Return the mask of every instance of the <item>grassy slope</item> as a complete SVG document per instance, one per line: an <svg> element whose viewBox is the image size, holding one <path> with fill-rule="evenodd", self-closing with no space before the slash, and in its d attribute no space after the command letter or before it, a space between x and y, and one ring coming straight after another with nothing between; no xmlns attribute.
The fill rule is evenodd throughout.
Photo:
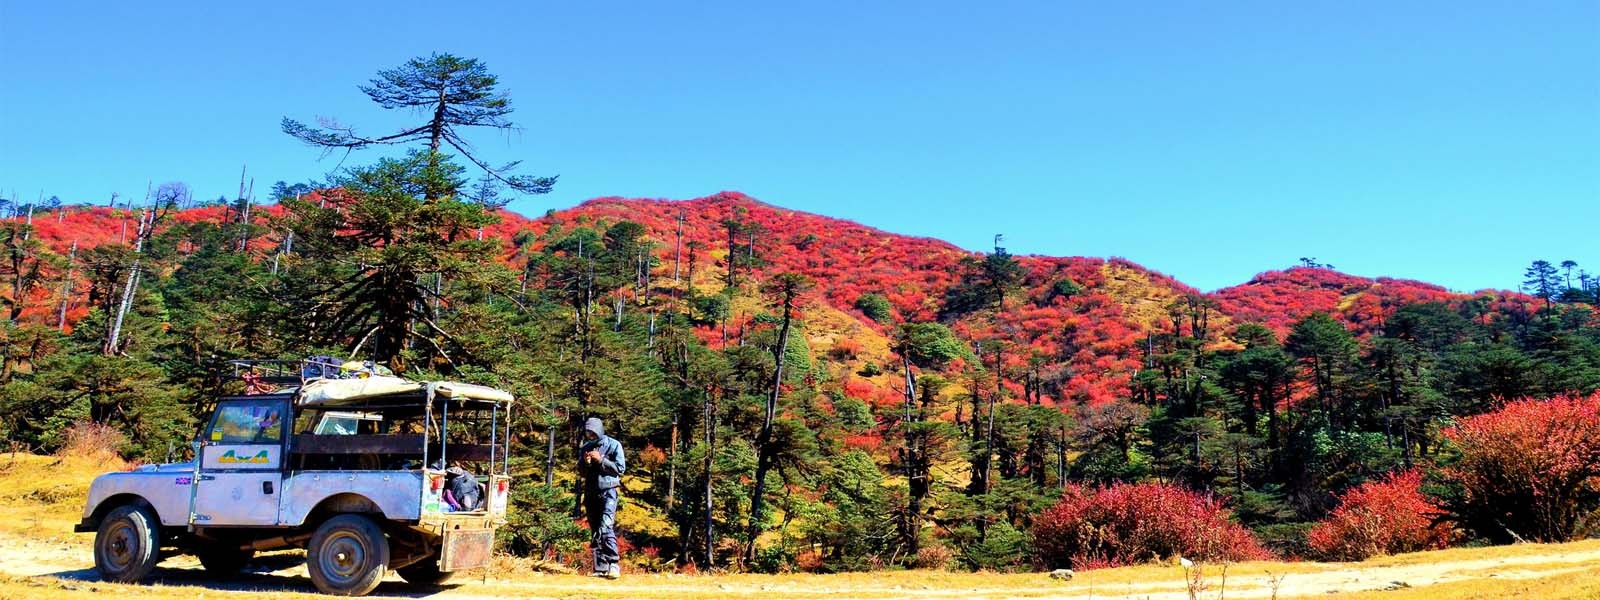
<svg viewBox="0 0 1600 600"><path fill-rule="evenodd" d="M112 464L101 460L0 454L0 547L0 598L86 598L107 592L138 598L253 597L315 597L293 552L270 556L267 572L224 579L200 574L191 558L168 559L158 573L160 585L126 586L95 582L90 567L89 534L72 534L90 478ZM448 589L435 597L472 599L495 597L542 598L899 598L903 597L1002 598L1072 597L1177 599L1188 598L1182 568L1163 564L1084 572L1070 582L1058 582L1038 573L1011 574L904 571L831 575L731 575L709 576L631 575L620 582L604 582L573 576L541 575L508 567L517 561L501 561L502 567L485 579L472 576L467 584ZM1271 598L1271 577L1282 576L1278 597L1419 599L1432 600L1505 598L1600 598L1600 539L1569 544L1460 549L1385 557L1360 563L1258 562L1229 565L1225 589L1219 565L1206 567L1202 597ZM380 587L380 594L402 594L410 591L396 580ZM1411 586L1379 592L1395 580Z"/></svg>
<svg viewBox="0 0 1600 600"><path fill-rule="evenodd" d="M57 541L76 540L71 528L80 520L84 500L93 477L104 470L125 468L121 461L109 457L86 458L59 458L17 453L0 453L0 510L5 515L0 520L0 535L25 535L34 539Z"/></svg>

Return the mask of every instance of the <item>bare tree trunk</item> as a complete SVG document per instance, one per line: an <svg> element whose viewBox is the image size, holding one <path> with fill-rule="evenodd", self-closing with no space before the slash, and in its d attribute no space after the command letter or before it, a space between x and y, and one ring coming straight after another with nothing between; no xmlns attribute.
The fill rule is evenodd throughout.
<svg viewBox="0 0 1600 600"><path fill-rule="evenodd" d="M555 424L555 409L554 398L550 396L550 416L552 417L550 423L546 428L546 433L547 441L546 445L545 486L552 487L554 482L553 475L555 462L557 429Z"/></svg>
<svg viewBox="0 0 1600 600"><path fill-rule="evenodd" d="M704 517L705 539L704 553L707 570L715 565L715 536L713 513L714 508L713 481L715 446L715 409L710 392L704 392L705 432L706 451L704 469Z"/></svg>
<svg viewBox="0 0 1600 600"><path fill-rule="evenodd" d="M117 353L120 345L120 337L126 314L131 305L132 298L138 284L141 262L143 243L148 234L149 228L153 226L154 216L149 209L141 211L134 252L135 258L130 268L119 304L108 338L106 345L103 350L106 355L113 355Z"/></svg>
<svg viewBox="0 0 1600 600"><path fill-rule="evenodd" d="M239 207L240 214L239 221L242 226L242 231L248 231L248 227L250 216L250 205L247 195L246 187L247 165L241 166L241 173L236 201ZM236 251L243 253L247 244L248 234L243 232ZM253 189L253 180L249 183Z"/></svg>
<svg viewBox="0 0 1600 600"><path fill-rule="evenodd" d="M980 493L985 494L989 491L992 478L992 456L994 441L995 413L996 394L989 399L986 418L987 422L986 426L985 439L984 473L982 478L983 486Z"/></svg>
<svg viewBox="0 0 1600 600"><path fill-rule="evenodd" d="M74 240L69 251L68 266L63 285L61 295L62 297L58 312L58 331L64 332L66 321L66 315L73 288L73 284L72 279L74 274L76 250L78 241Z"/></svg>
<svg viewBox="0 0 1600 600"><path fill-rule="evenodd" d="M277 275L279 271L279 262L281 257L292 252L294 237L293 231L289 231L285 238L284 244L280 249L280 251L274 254L271 270L271 275Z"/></svg>
<svg viewBox="0 0 1600 600"><path fill-rule="evenodd" d="M623 322L625 298L618 292L613 301L613 305L615 317L613 331L620 331Z"/></svg>
<svg viewBox="0 0 1600 600"><path fill-rule="evenodd" d="M926 469L926 451L924 434L916 427L923 419L922 411L914 408L917 386L915 376L905 356L907 350L901 348L905 397L905 453L906 473L908 481L908 495L906 515L902 537L909 556L915 557L920 551L920 535L922 515L922 505L929 488L928 473Z"/></svg>
<svg viewBox="0 0 1600 600"><path fill-rule="evenodd" d="M675 503L676 470L676 459L679 443L679 425L680 421L679 412L675 407L673 412L668 455L668 481L665 506L669 514Z"/></svg>
<svg viewBox="0 0 1600 600"><path fill-rule="evenodd" d="M1058 485L1064 489L1067 483L1066 470L1066 458L1068 438L1068 428L1065 423L1061 427L1059 444L1057 450Z"/></svg>
<svg viewBox="0 0 1600 600"><path fill-rule="evenodd" d="M685 214L680 211L676 217L677 224L675 242L674 261L673 282L675 286L679 283L683 232L685 219Z"/></svg>

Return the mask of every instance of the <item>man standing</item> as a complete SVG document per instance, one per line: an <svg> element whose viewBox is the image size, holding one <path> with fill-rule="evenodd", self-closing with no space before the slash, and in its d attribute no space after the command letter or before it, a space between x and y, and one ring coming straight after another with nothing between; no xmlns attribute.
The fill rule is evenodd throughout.
<svg viewBox="0 0 1600 600"><path fill-rule="evenodd" d="M584 486L584 506L591 533L591 545L593 552L594 576L616 579L620 577L620 557L615 534L615 515L621 478L626 466L624 451L620 443L606 435L601 419L591 417L586 420L584 429L586 440L580 448L580 460L578 471Z"/></svg>

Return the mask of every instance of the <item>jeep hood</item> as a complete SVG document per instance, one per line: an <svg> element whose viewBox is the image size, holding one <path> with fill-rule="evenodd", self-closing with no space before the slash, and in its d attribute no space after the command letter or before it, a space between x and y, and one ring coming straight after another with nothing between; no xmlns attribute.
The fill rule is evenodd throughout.
<svg viewBox="0 0 1600 600"><path fill-rule="evenodd" d="M138 467L133 470L135 472L156 472L160 473L171 472L193 472L195 465L193 461L172 463L154 465L143 465Z"/></svg>

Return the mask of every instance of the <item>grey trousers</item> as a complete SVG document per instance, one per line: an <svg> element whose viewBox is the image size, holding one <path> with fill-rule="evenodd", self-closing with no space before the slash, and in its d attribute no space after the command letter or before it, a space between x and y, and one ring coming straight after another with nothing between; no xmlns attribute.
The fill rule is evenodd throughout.
<svg viewBox="0 0 1600 600"><path fill-rule="evenodd" d="M615 515L618 499L617 488L605 490L587 490L585 494L585 505L586 515L591 531L591 543L595 573L604 573L619 564L620 556L615 533Z"/></svg>

